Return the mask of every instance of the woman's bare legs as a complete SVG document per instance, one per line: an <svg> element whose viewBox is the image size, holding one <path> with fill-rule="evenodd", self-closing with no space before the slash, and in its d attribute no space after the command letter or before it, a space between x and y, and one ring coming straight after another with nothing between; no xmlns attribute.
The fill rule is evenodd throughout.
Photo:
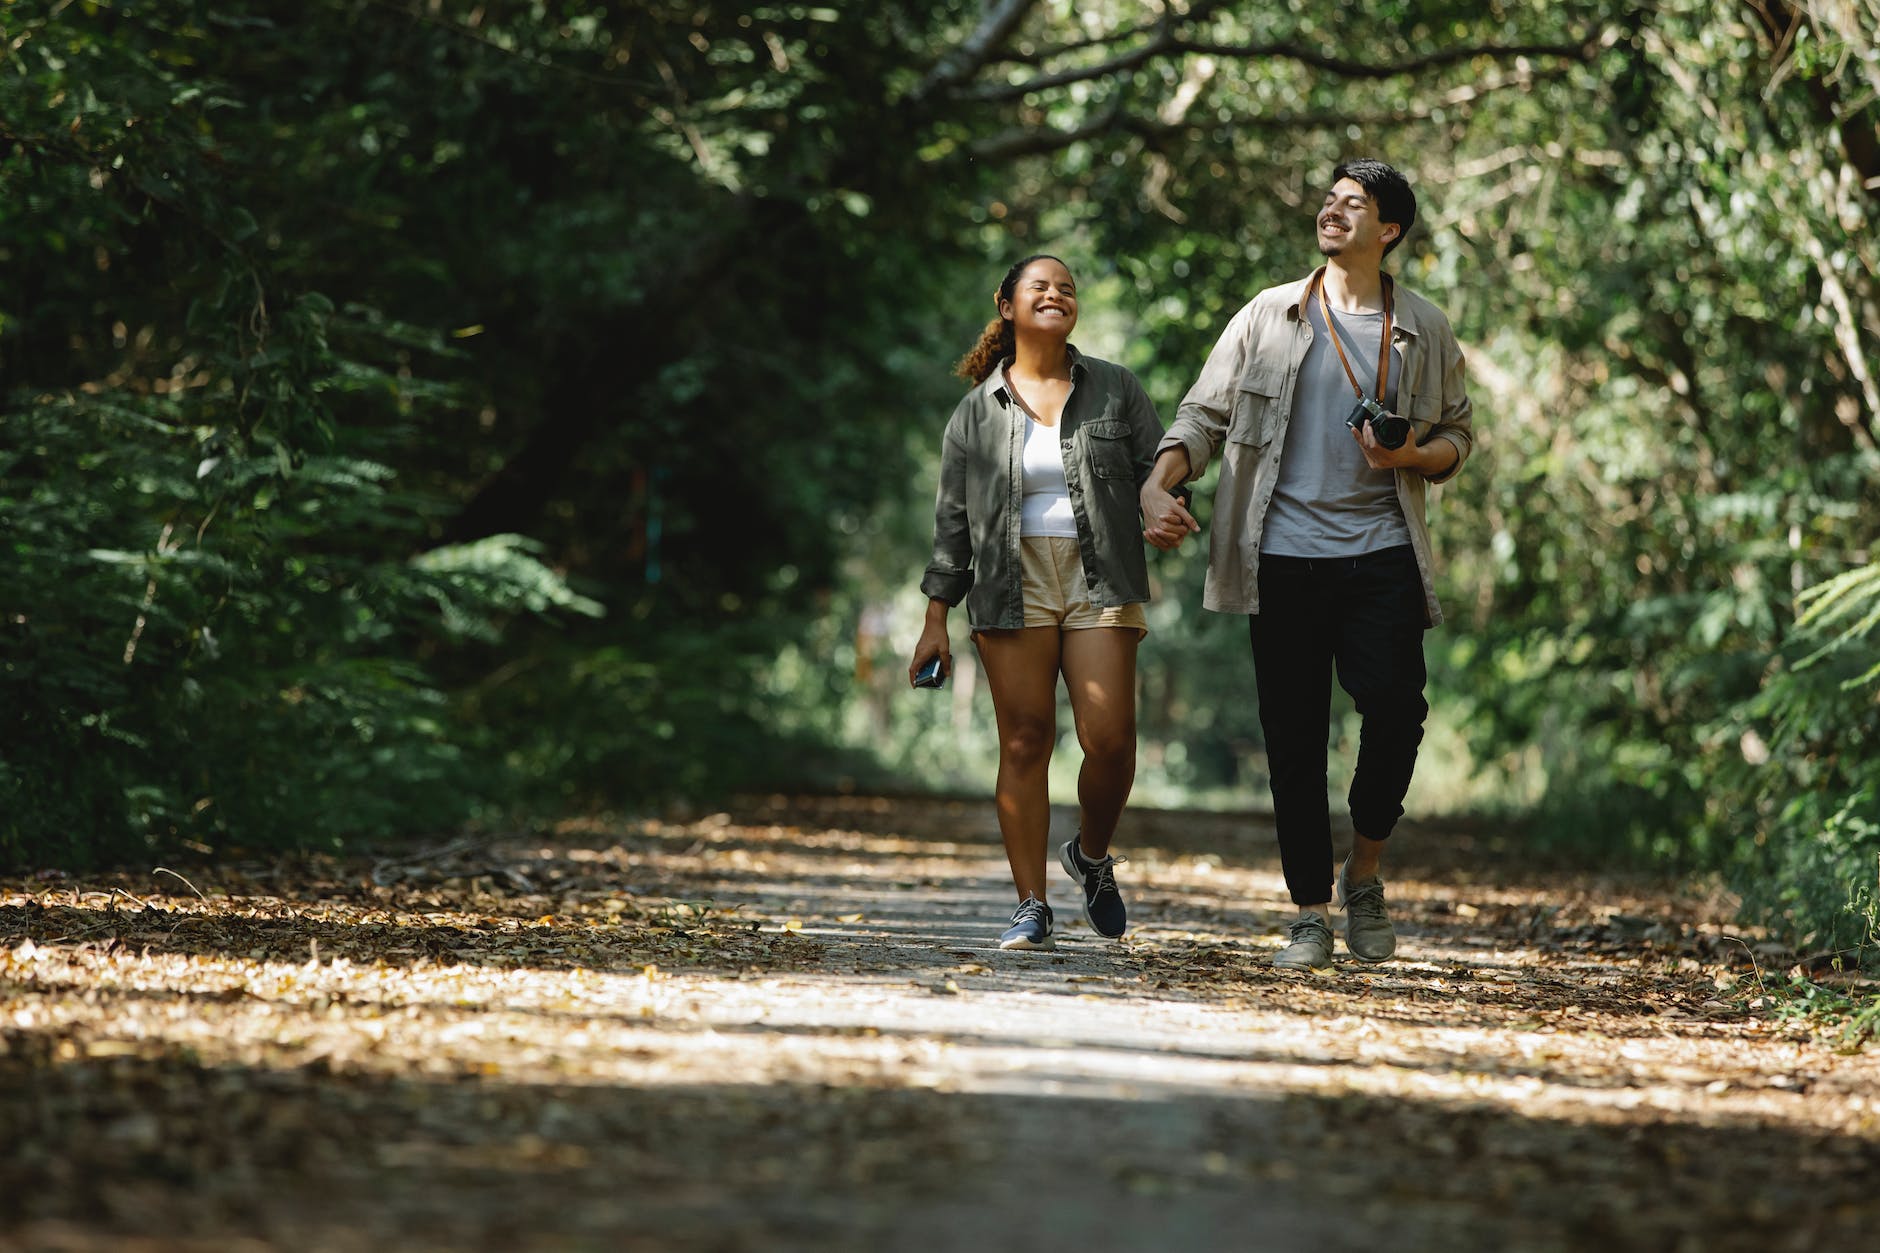
<svg viewBox="0 0 1880 1253"><path fill-rule="evenodd" d="M1056 626L981 632L974 636L994 705L1001 752L995 793L998 818L1018 898L1047 899L1045 869L1049 822L1048 767L1056 736L1056 709L1060 654L1060 630Z"/></svg>
<svg viewBox="0 0 1880 1253"><path fill-rule="evenodd" d="M1133 785L1136 762L1136 657L1141 635L1137 629L1100 627L1067 631L1062 636L1061 661L1083 757L1078 786L1081 820L1080 850L1088 860L1104 858Z"/></svg>

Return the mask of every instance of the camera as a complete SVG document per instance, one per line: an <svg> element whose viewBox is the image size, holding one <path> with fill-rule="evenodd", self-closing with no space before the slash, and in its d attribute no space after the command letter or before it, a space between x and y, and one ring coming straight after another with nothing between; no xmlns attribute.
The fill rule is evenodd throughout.
<svg viewBox="0 0 1880 1253"><path fill-rule="evenodd" d="M1379 445L1389 449L1400 448L1409 436L1410 426L1408 419L1384 409L1378 402L1368 397L1360 397L1353 409L1346 419L1346 424L1355 431L1360 431L1367 421L1371 425L1374 436Z"/></svg>
<svg viewBox="0 0 1880 1253"><path fill-rule="evenodd" d="M943 660L941 654L936 654L918 670L914 679L913 686L917 688L940 688L944 686L945 674Z"/></svg>

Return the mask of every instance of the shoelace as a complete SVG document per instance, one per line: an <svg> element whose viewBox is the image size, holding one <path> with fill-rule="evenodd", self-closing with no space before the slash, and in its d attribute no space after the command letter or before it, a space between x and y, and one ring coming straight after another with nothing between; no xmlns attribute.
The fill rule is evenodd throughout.
<svg viewBox="0 0 1880 1253"><path fill-rule="evenodd" d="M1289 930L1289 940L1295 944L1323 936L1329 940L1331 933L1328 924L1314 918L1300 918L1291 924Z"/></svg>
<svg viewBox="0 0 1880 1253"><path fill-rule="evenodd" d="M1044 924L1048 922L1047 906L1034 897L1029 897L1019 905L1012 917L1012 921L1014 925L1027 920L1034 920Z"/></svg>
<svg viewBox="0 0 1880 1253"><path fill-rule="evenodd" d="M1091 864L1091 869L1086 872L1086 879L1095 879L1095 892L1099 894L1106 892L1118 892L1114 876L1114 867L1127 861L1125 857L1108 856L1100 861Z"/></svg>
<svg viewBox="0 0 1880 1253"><path fill-rule="evenodd" d="M1346 885L1344 904L1347 913L1372 918L1385 916L1384 891L1381 881L1374 880L1370 883L1356 886Z"/></svg>

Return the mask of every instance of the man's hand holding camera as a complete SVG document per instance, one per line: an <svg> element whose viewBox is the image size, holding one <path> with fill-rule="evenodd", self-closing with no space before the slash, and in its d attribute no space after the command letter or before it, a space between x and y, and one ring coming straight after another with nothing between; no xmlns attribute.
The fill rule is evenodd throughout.
<svg viewBox="0 0 1880 1253"><path fill-rule="evenodd" d="M1407 438L1396 448L1387 447L1378 440L1373 420L1352 426L1352 434L1371 469L1408 469L1428 477L1438 476L1450 468L1459 457L1454 445L1446 439L1434 439L1424 445L1418 445L1413 438ZM1397 417L1386 413L1387 418Z"/></svg>

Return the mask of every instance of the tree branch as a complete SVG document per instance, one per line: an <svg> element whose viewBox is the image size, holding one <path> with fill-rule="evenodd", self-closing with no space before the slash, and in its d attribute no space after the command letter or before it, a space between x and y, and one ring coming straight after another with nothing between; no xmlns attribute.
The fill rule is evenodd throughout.
<svg viewBox="0 0 1880 1253"><path fill-rule="evenodd" d="M1153 139L1199 128L1189 123L1123 115L1119 104L1112 106L1096 119L1071 130L1016 127L971 144L967 150L976 160L993 161L1046 154L1107 133L1126 133ZM1432 110L1401 109L1387 113L1360 114L1330 113L1248 115L1234 118L1234 127L1263 130L1311 130L1345 126L1380 127L1432 120L1434 107L1466 108L1485 95L1511 88L1523 88L1564 77L1566 69L1554 70L1459 87L1431 102Z"/></svg>
<svg viewBox="0 0 1880 1253"><path fill-rule="evenodd" d="M970 145L967 150L976 160L1000 161L1058 151L1075 143L1095 138L1114 131L1144 135L1173 133L1181 127L1161 124L1148 118L1124 117L1118 104L1113 106L1096 119L1074 129L1058 130L1043 128L1014 128Z"/></svg>
<svg viewBox="0 0 1880 1253"><path fill-rule="evenodd" d="M1849 108L1831 78L1817 76L1804 79L1805 89L1819 121L1839 137L1843 155L1872 201L1880 204L1880 135L1865 117L1866 107ZM1771 93L1790 66L1795 35L1811 17L1782 0L1750 0L1748 6L1756 15L1770 49L1770 57L1774 69L1769 87Z"/></svg>
<svg viewBox="0 0 1880 1253"><path fill-rule="evenodd" d="M473 28L451 20L439 14L434 7L428 11L419 5L398 0L366 0L369 4L476 44L503 57L514 59L535 67L617 88L618 81L599 74L562 64L550 56L524 48L506 45Z"/></svg>
<svg viewBox="0 0 1880 1253"><path fill-rule="evenodd" d="M1538 57L1586 60L1603 41L1603 33L1595 33L1575 43L1500 45L1480 45L1445 50L1405 61L1372 65L1335 58L1289 42L1261 45L1233 45L1184 41L1179 45L1182 52L1243 59L1288 59L1348 78L1381 79L1412 75L1481 57L1504 60L1520 57Z"/></svg>
<svg viewBox="0 0 1880 1253"><path fill-rule="evenodd" d="M991 63L1041 66L1072 53L1097 48L1108 48L1153 33L1166 25L1165 19L1144 23L1105 35L1072 41L1026 53L1009 51L989 59Z"/></svg>
<svg viewBox="0 0 1880 1253"><path fill-rule="evenodd" d="M1197 0L1185 12L1165 14L1158 19L1105 35L1076 40L1028 52L1009 51L991 58L991 62L1040 66L1074 52L1114 46L1168 27L1173 19L1179 18L1191 26L1212 16L1213 11L1222 7L1226 0Z"/></svg>
<svg viewBox="0 0 1880 1253"><path fill-rule="evenodd" d="M1134 50L1086 67L1033 76L1021 83L988 85L960 94L966 98L978 101L997 102L1019 99L1038 91L1107 76L1136 67L1152 57L1177 49L1182 46L1170 32L1164 30L1155 37Z"/></svg>
<svg viewBox="0 0 1880 1253"><path fill-rule="evenodd" d="M935 92L953 87L970 77L986 64L1032 9L1036 0L989 0L987 9L978 26L960 45L941 58L909 95L910 101L918 103Z"/></svg>
<svg viewBox="0 0 1880 1253"><path fill-rule="evenodd" d="M1138 48L1090 66L1034 76L1022 82L987 86L961 94L972 100L995 103L1019 99L1040 91L1108 76L1134 68L1159 54L1206 55L1242 60L1285 59L1348 78L1382 79L1412 75L1482 57L1504 60L1519 57L1539 57L1587 60L1604 41L1604 33L1595 33L1575 43L1480 45L1451 49L1404 61L1376 65L1343 60L1288 41L1266 44L1231 44L1185 39L1165 33Z"/></svg>

